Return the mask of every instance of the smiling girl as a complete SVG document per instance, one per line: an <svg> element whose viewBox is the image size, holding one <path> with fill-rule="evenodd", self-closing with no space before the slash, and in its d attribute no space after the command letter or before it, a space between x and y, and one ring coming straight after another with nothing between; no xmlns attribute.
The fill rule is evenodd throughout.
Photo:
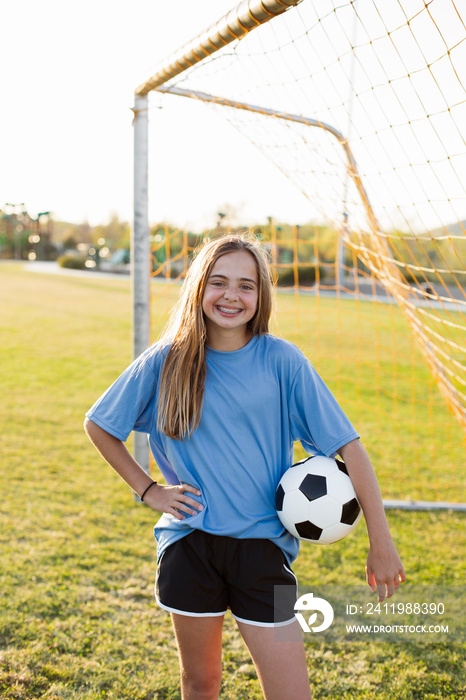
<svg viewBox="0 0 466 700"><path fill-rule="evenodd" d="M273 300L273 284L262 245L247 237L227 236L206 244L195 258L187 274L181 297L160 340L139 357L116 381L87 413L85 431L105 459L152 509L164 513L155 527L157 553L156 602L171 614L180 656L182 698L186 700L218 698L222 675L222 630L224 614L230 609L254 661L266 700L308 700L311 696L303 644L279 641L273 630L278 625L298 626L292 607L284 612L274 609L274 586L289 586L295 601L298 587L290 565L298 553L299 542L282 527L275 510L275 490L284 471L293 463L293 443L299 440L308 452L329 455L338 452L346 463L366 519L370 543L366 579L373 590L378 589L379 600L391 596L405 576L387 524L375 474L358 435L315 370L295 346L268 333ZM148 433L152 452L167 484L155 483L133 458L123 444L132 430Z"/></svg>

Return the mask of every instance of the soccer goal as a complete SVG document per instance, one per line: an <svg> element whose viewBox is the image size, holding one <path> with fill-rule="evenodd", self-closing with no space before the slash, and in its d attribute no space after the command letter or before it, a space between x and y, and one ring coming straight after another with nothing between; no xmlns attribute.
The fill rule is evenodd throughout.
<svg viewBox="0 0 466 700"><path fill-rule="evenodd" d="M135 205L133 247L135 318L135 355L149 344L148 114L151 100L193 99L218 112L265 155L308 199L311 213L309 226L286 226L269 219L259 232L269 249L282 293L279 297L288 321L278 321L277 332L300 344L316 364L354 422L378 438L374 448L399 464L399 478L406 463L424 473L427 466L435 471L429 488L411 496L417 500L440 500L448 490L445 468L457 460L466 442L466 10L453 0L341 0L246 0L166 59L155 74L135 90ZM153 240L156 275L182 277L195 242L189 232L166 229ZM444 451L432 448L433 435L443 435Z"/></svg>

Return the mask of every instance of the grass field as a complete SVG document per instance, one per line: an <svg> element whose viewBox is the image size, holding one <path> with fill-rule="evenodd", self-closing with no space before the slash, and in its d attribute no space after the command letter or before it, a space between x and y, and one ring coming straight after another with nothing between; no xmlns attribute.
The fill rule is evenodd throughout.
<svg viewBox="0 0 466 700"><path fill-rule="evenodd" d="M155 548L152 531L157 515L135 501L128 489L96 453L81 430L85 411L131 360L131 306L129 281L33 274L14 264L1 264L0 268L1 388L1 469L3 489L0 510L1 563L0 658L0 697L21 700L40 698L139 700L180 699L176 650L168 616L153 603ZM414 454L412 417L404 419L403 387L386 392L387 405L374 417L368 399L375 374L380 373L379 394L384 396L382 375L388 362L381 347L375 367L361 335L356 338L360 389L355 389L354 368L341 359L337 375L332 374L335 354L330 336L302 333L309 314L328 319L336 304L322 299L317 309L311 299L303 302L299 342L310 354L360 428L362 422L386 498L436 496L442 500L462 500L464 450L461 433L436 400L426 407L428 425L421 424L416 438L417 466L413 470L408 462L395 479L389 468ZM309 672L315 698L403 700L465 697L464 649L443 642L415 643L322 643L306 638ZM465 515L453 512L388 512L390 524L410 582L447 585L463 584ZM362 524L347 540L328 547L303 546L294 568L302 584L362 583L367 540ZM229 616L225 625L223 699L252 700L262 697L252 664ZM407 338L405 355L400 351L400 366L405 360L410 367L407 392L429 381ZM295 334L296 316L293 296L280 298L280 334ZM384 431L395 404L398 412L401 448L375 434L378 423ZM176 289L160 291L153 313L153 332L162 325ZM400 322L393 310L387 310L387 332L391 337ZM366 309L360 323L374 323L370 315L384 311Z"/></svg>

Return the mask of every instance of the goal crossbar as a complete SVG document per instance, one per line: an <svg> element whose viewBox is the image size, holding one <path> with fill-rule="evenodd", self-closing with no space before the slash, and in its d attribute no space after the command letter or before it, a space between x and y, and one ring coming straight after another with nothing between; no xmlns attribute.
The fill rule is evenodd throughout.
<svg viewBox="0 0 466 700"><path fill-rule="evenodd" d="M136 88L135 95L141 97L145 96L150 92L229 44L241 38L254 29L302 2L302 0L245 0L231 10L223 17L210 27L183 46L163 63L154 75Z"/></svg>

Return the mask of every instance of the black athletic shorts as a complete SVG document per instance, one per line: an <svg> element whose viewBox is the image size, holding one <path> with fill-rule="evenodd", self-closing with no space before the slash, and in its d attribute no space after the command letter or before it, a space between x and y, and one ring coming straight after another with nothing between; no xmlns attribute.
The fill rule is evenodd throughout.
<svg viewBox="0 0 466 700"><path fill-rule="evenodd" d="M268 539L242 539L213 535L196 529L168 547L163 553L158 565L156 580L156 600L160 607L171 612L196 617L221 616L230 608L233 615L239 621L260 626L273 626L294 621L294 605L297 599L297 581L281 549ZM280 605L275 604L275 586L280 586ZM282 590L286 591L285 604Z"/></svg>

